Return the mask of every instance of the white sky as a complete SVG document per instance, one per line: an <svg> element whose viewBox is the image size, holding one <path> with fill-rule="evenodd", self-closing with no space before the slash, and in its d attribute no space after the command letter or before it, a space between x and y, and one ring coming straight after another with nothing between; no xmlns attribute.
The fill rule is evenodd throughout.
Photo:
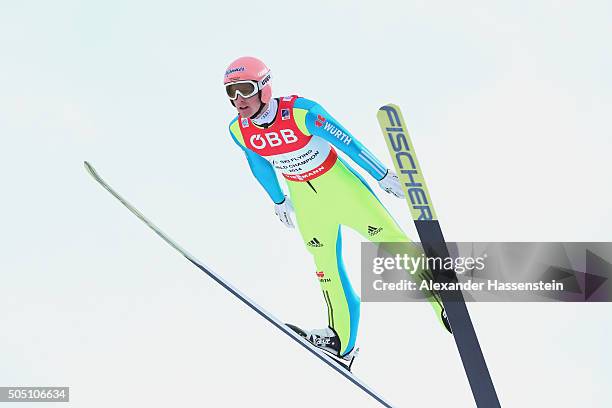
<svg viewBox="0 0 612 408"><path fill-rule="evenodd" d="M320 102L380 158L390 165L375 117L378 106L391 101L402 106L448 241L611 241L612 222L610 206L612 79L612 6L606 1L453 2L417 1L206 2L88 1L1 1L0 6L0 178L3 194L0 214L1 284L0 385L70 385L73 407L190 406L378 406L373 400L296 346L187 263L95 184L81 166L89 159L108 181L176 240L279 317L308 327L324 325L326 315L311 261L296 232L285 229L276 219L270 202L250 174L243 157L226 132L233 113L220 83L227 63L243 53L262 57L273 70L275 95L297 93ZM470 304L470 309L503 406L610 407L610 304ZM354 371L398 406L473 406L454 343L437 328L427 304L363 304L360 342L362 351ZM345 259L355 286L359 288L359 237L347 231ZM381 198L412 237L417 238L404 202L381 194Z"/></svg>

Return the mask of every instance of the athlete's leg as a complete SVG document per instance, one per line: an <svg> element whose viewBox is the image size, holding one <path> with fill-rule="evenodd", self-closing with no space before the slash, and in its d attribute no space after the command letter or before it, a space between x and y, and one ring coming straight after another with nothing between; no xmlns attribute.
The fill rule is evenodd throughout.
<svg viewBox="0 0 612 408"><path fill-rule="evenodd" d="M371 211L361 217L353 219L353 222L347 222L347 225L356 230L369 241L379 243L384 251L393 256L397 254L403 255L407 254L412 257L421 257L423 254L421 248L411 241L400 228L392 217L378 200L370 201ZM440 299L438 295L431 292L424 293L434 310L436 317L445 328L445 324L442 318L443 307ZM431 274L426 268L420 268L416 271L409 271L415 273L409 277L418 284L423 280L431 280Z"/></svg>
<svg viewBox="0 0 612 408"><path fill-rule="evenodd" d="M413 257L419 257L423 255L421 248L412 242L401 229L397 223L369 187L350 167L345 165L346 177L351 179L354 185L345 195L352 204L342 215L340 222L354 229L371 242L381 243L381 248L391 255L400 254L407 254ZM438 295L430 292L424 294L433 308L437 318L444 328L446 327L442 317L443 307ZM418 283L425 279L430 280L431 273L422 267L411 275L412 279Z"/></svg>
<svg viewBox="0 0 612 408"><path fill-rule="evenodd" d="M349 353L354 347L358 329L360 309L360 301L347 276L341 256L342 244L340 226L333 211L329 211L329 204L324 196L313 190L304 183L298 184L289 182L290 192L295 210L298 227L306 247L313 257L316 265L316 275L319 281L327 307L328 315L328 324L336 333L340 341L339 357Z"/></svg>

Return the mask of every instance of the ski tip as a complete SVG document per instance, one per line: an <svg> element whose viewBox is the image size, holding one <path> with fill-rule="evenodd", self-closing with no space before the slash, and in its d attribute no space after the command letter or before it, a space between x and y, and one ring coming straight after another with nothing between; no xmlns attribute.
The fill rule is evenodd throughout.
<svg viewBox="0 0 612 408"><path fill-rule="evenodd" d="M380 107L377 113L378 120L381 125L390 121L389 126L393 126L398 123L402 122L401 117L401 112L399 106L392 103L388 103L385 105Z"/></svg>
<svg viewBox="0 0 612 408"><path fill-rule="evenodd" d="M95 169L93 167L88 161L84 161L84 166L88 173L95 178L97 174L96 173Z"/></svg>
<svg viewBox="0 0 612 408"><path fill-rule="evenodd" d="M393 103L387 103L379 108L379 111L383 110L389 110L387 109L392 108L398 110L399 110L399 106Z"/></svg>

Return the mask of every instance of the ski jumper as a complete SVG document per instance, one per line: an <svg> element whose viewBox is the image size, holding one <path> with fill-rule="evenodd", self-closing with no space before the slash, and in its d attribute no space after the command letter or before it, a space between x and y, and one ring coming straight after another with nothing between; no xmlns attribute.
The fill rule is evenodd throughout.
<svg viewBox="0 0 612 408"><path fill-rule="evenodd" d="M285 179L295 211L296 219L302 238L316 265L316 276L319 281L328 310L328 324L340 338L340 357L352 351L356 341L360 312L360 300L349 280L342 259L342 245L341 226L345 225L355 230L371 242L411 242L397 224L362 177L349 166L337 153L336 149L345 154L377 180L382 179L389 170L350 133L334 119L316 102L295 95L279 98L275 118L266 128L258 126L249 119L238 116L231 121L229 128L232 138L243 150L253 174L275 203L281 203L285 198L274 169L279 171Z"/></svg>

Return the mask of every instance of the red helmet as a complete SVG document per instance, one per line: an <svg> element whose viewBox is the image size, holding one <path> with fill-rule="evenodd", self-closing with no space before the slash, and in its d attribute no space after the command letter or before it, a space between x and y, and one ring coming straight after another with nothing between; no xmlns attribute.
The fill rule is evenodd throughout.
<svg viewBox="0 0 612 408"><path fill-rule="evenodd" d="M236 99L238 93L245 97L249 97L260 91L260 100L265 104L269 102L272 97L272 93L270 81L271 79L271 73L268 67L260 60L254 57L245 56L237 59L230 64L225 71L224 80L224 84L228 95L232 101Z"/></svg>

